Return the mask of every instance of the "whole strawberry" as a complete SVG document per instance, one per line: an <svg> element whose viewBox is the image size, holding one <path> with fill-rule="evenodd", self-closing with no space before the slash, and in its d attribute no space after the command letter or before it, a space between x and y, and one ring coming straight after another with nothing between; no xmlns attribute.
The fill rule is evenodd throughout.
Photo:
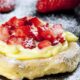
<svg viewBox="0 0 80 80"><path fill-rule="evenodd" d="M65 10L74 9L77 5L78 7L78 5L80 2L80 0L38 0L36 7L37 7L37 11L43 13L45 13L55 11Z"/></svg>
<svg viewBox="0 0 80 80"><path fill-rule="evenodd" d="M15 0L0 0L0 11L1 13L8 12L12 11L15 7Z"/></svg>

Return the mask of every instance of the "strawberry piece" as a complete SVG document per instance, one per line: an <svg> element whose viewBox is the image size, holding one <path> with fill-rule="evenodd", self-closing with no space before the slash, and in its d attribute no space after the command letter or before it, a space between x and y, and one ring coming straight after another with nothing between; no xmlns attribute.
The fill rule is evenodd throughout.
<svg viewBox="0 0 80 80"><path fill-rule="evenodd" d="M39 35L38 32L37 28L33 25L27 25L25 26L21 26L17 27L14 31L13 29L12 35L14 35L18 37L26 37L26 36L34 38L34 39L39 41L40 39L38 35Z"/></svg>
<svg viewBox="0 0 80 80"><path fill-rule="evenodd" d="M21 27L16 28L12 35L14 35L18 37L27 37L25 36L31 37L36 40L38 41L42 40L41 39L39 35L38 30L34 25L27 24L29 25L23 26L19 26Z"/></svg>
<svg viewBox="0 0 80 80"><path fill-rule="evenodd" d="M7 44L15 44L17 41L17 37L13 36L11 36L7 39L6 43L7 41Z"/></svg>
<svg viewBox="0 0 80 80"><path fill-rule="evenodd" d="M21 28L22 27L18 28L14 31L16 32L13 32L13 36L14 35L18 37L25 37L26 35L22 29L24 28L21 29Z"/></svg>
<svg viewBox="0 0 80 80"><path fill-rule="evenodd" d="M62 34L58 34L60 35L57 35L56 40L57 40L61 43L64 43L65 41L64 35L63 37Z"/></svg>
<svg viewBox="0 0 80 80"><path fill-rule="evenodd" d="M26 25L27 21L27 17L23 17L23 18L18 19L17 24L18 22L18 26L21 26Z"/></svg>
<svg viewBox="0 0 80 80"><path fill-rule="evenodd" d="M7 23L9 25L15 28L16 27L17 19L16 17L12 17Z"/></svg>
<svg viewBox="0 0 80 80"><path fill-rule="evenodd" d="M51 31L49 30L45 30L47 31L41 32L41 36L45 39L50 41L54 41L55 37Z"/></svg>
<svg viewBox="0 0 80 80"><path fill-rule="evenodd" d="M27 38L22 42L22 46L25 48L27 48L32 49L36 47L35 40L34 42L33 38Z"/></svg>
<svg viewBox="0 0 80 80"><path fill-rule="evenodd" d="M30 27L30 32L29 32L31 37L37 41L41 41L42 39L39 34L38 29L33 25L31 26Z"/></svg>
<svg viewBox="0 0 80 80"><path fill-rule="evenodd" d="M65 38L63 37L62 36L59 40L60 43L64 43L65 42Z"/></svg>
<svg viewBox="0 0 80 80"><path fill-rule="evenodd" d="M0 27L0 40L4 40L4 41L8 38L10 34L9 33L9 29L7 27L1 26Z"/></svg>
<svg viewBox="0 0 80 80"><path fill-rule="evenodd" d="M15 7L15 0L0 0L0 12L3 13L12 11Z"/></svg>
<svg viewBox="0 0 80 80"><path fill-rule="evenodd" d="M16 44L18 40L17 37L13 36L11 36L7 39L6 43L7 41L7 44Z"/></svg>
<svg viewBox="0 0 80 80"><path fill-rule="evenodd" d="M32 23L36 26L34 27L40 27L41 23L42 24L40 20L38 19L40 18L34 17L32 18L28 21Z"/></svg>
<svg viewBox="0 0 80 80"><path fill-rule="evenodd" d="M23 37L30 36L30 26L28 25L26 26L21 26L17 27L14 31L13 29L12 35L19 37Z"/></svg>
<svg viewBox="0 0 80 80"><path fill-rule="evenodd" d="M45 13L55 11L66 10L73 9L80 4L80 0L38 0L36 7L38 12Z"/></svg>
<svg viewBox="0 0 80 80"><path fill-rule="evenodd" d="M15 27L26 25L27 19L26 17L19 19L15 17L12 18L6 23L11 26L13 27L11 28L17 28Z"/></svg>
<svg viewBox="0 0 80 80"><path fill-rule="evenodd" d="M54 24L52 28L51 28L55 36L56 36L63 33L63 29L61 24L55 24L55 26Z"/></svg>
<svg viewBox="0 0 80 80"><path fill-rule="evenodd" d="M6 42L8 43L6 44L21 44L24 39L19 37L17 37L13 35L9 37Z"/></svg>
<svg viewBox="0 0 80 80"><path fill-rule="evenodd" d="M52 31L48 26L49 25L44 25L46 26L39 27L39 33L43 39L51 41L54 41L55 37Z"/></svg>
<svg viewBox="0 0 80 80"><path fill-rule="evenodd" d="M46 47L51 46L51 42L47 40L45 40L41 41L38 45L38 48L41 49Z"/></svg>

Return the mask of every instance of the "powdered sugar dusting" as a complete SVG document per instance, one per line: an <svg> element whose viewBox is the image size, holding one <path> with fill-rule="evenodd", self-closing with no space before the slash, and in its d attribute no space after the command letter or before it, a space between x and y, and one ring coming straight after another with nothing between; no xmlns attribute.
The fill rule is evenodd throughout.
<svg viewBox="0 0 80 80"><path fill-rule="evenodd" d="M38 35L38 31L37 28L34 27L34 25L32 25L31 32L33 32L33 34L37 36Z"/></svg>
<svg viewBox="0 0 80 80"><path fill-rule="evenodd" d="M10 5L14 5L15 4L15 0L0 0L0 7L2 8L8 6L6 7L10 7Z"/></svg>
<svg viewBox="0 0 80 80"><path fill-rule="evenodd" d="M27 42L26 47L29 46L30 48L33 44L33 39L29 39L31 40L28 40L27 39L26 44Z"/></svg>

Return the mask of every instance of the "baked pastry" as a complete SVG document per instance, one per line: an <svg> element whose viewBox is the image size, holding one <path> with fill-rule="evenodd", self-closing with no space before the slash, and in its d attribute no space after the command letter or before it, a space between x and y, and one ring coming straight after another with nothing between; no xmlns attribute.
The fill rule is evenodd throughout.
<svg viewBox="0 0 80 80"><path fill-rule="evenodd" d="M77 37L73 34L67 31L63 30L62 25L60 24L55 24L53 25L46 22L40 20L39 18L35 17L26 17L18 19L19 18L14 17L0 26L0 75L4 76L12 80L22 80L24 77L29 79L33 79L39 77L41 77L45 75L56 74L60 73L71 72L75 70L80 60L80 48L78 44L77 43L78 37Z"/></svg>

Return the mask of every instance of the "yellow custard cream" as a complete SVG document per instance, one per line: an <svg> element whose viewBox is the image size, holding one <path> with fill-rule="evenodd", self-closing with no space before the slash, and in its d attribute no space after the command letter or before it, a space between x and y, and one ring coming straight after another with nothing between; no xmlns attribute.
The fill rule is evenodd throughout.
<svg viewBox="0 0 80 80"><path fill-rule="evenodd" d="M64 32L64 34L66 41L62 44L60 43L54 46L50 46L42 49L40 49L37 47L33 49L26 49L24 48L20 45L7 45L5 42L1 41L0 42L0 53L3 54L3 55L8 57L17 59L22 60L34 59L41 58L46 58L54 56L59 53L63 51L68 48L69 48L69 43L72 42L76 42L78 39L78 37L77 37L73 34L69 32Z"/></svg>

